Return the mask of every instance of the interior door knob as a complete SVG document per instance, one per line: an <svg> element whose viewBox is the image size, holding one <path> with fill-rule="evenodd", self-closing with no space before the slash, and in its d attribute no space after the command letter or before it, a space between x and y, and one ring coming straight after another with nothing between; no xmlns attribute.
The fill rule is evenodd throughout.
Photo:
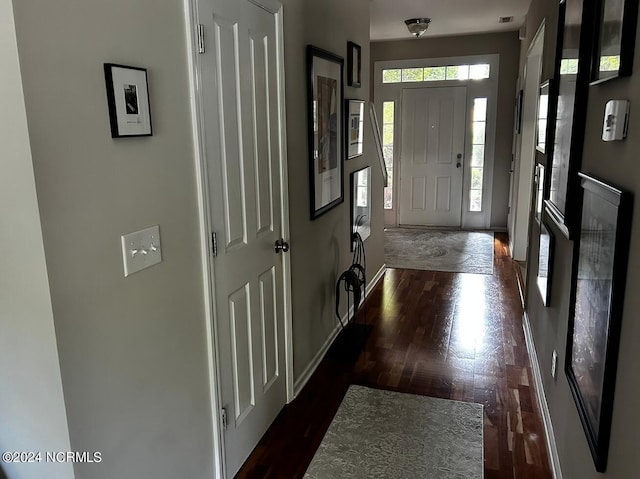
<svg viewBox="0 0 640 479"><path fill-rule="evenodd" d="M275 241L275 253L277 254L281 252L285 253L289 251L290 248L288 243L283 239L280 239Z"/></svg>
<svg viewBox="0 0 640 479"><path fill-rule="evenodd" d="M457 168L461 168L461 166L462 166L460 162L457 162L456 167Z"/></svg>

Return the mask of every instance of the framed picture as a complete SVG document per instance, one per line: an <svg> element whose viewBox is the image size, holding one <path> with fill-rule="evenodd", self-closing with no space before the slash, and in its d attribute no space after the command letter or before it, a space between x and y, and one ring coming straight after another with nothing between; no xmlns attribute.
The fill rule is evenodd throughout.
<svg viewBox="0 0 640 479"><path fill-rule="evenodd" d="M360 100L347 100L346 105L346 109L347 113L346 120L347 129L346 136L347 159L351 159L363 155L364 114L365 102Z"/></svg>
<svg viewBox="0 0 640 479"><path fill-rule="evenodd" d="M538 289L541 295L543 303L547 308L550 304L551 280L551 273L554 255L555 238L546 225L544 221L540 221L539 247L537 276L536 280Z"/></svg>
<svg viewBox="0 0 640 479"><path fill-rule="evenodd" d="M147 76L147 69L109 63L105 63L104 68L111 132L112 138L143 136L152 136L152 131Z"/></svg>
<svg viewBox="0 0 640 479"><path fill-rule="evenodd" d="M580 232L575 246L577 263L574 267L572 289L573 307L568 329L565 369L570 387L584 428L597 471L602 472L606 469L615 385L618 349L620 334L631 226L631 195L599 180L580 173L583 201Z"/></svg>
<svg viewBox="0 0 640 479"><path fill-rule="evenodd" d="M308 103L308 112L310 192L310 211L312 220L318 217L344 201L343 172L344 168L343 153L344 135L343 93L343 59L331 53L309 45L307 49Z"/></svg>
<svg viewBox="0 0 640 479"><path fill-rule="evenodd" d="M382 142L381 132L375 108L373 103L369 103L369 112L371 127L373 132L375 148L379 161L381 169L383 180L383 186L386 187L391 186L388 184L389 180L384 157Z"/></svg>
<svg viewBox="0 0 640 479"><path fill-rule="evenodd" d="M547 133L547 126L549 110L549 95L550 85L549 81L546 81L540 85L538 96L538 112L536 130L536 149L544 154L546 153Z"/></svg>
<svg viewBox="0 0 640 479"><path fill-rule="evenodd" d="M350 174L351 192L351 250L353 251L355 247L354 236L356 232L364 242L370 235L371 227L371 167L366 167Z"/></svg>
<svg viewBox="0 0 640 479"><path fill-rule="evenodd" d="M581 0L562 0L560 4L556 60L554 76L558 79L557 96L553 102L556 107L554 118L553 146L551 156L550 190L548 203L550 215L567 238L572 239L573 231L578 228L577 222L579 218L579 183L577 174L581 165L586 124L590 69L593 43L592 31L594 7L592 2Z"/></svg>
<svg viewBox="0 0 640 479"><path fill-rule="evenodd" d="M591 79L594 84L617 77L627 76L631 75L634 51L638 10L638 0L596 0L597 8L595 19L595 32L596 44L594 50Z"/></svg>
<svg viewBox="0 0 640 479"><path fill-rule="evenodd" d="M348 73L347 78L348 82L348 86L360 88L361 86L361 46L358 45L352 42L348 42L347 46L348 54L347 59L348 57L347 65Z"/></svg>

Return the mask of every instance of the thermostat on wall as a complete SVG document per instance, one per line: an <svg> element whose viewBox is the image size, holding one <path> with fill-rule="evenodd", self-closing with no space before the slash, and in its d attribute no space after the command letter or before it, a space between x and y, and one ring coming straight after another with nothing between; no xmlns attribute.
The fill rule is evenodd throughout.
<svg viewBox="0 0 640 479"><path fill-rule="evenodd" d="M606 103L603 128L602 139L605 141L612 141L623 140L627 135L629 110L629 100L611 100Z"/></svg>

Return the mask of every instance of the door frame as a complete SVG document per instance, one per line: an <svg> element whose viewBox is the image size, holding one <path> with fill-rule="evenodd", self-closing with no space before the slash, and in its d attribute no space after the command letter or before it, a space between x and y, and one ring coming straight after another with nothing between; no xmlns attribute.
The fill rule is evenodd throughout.
<svg viewBox="0 0 640 479"><path fill-rule="evenodd" d="M520 85L523 91L522 118L522 132L516 137L515 156L512 170L513 180L509 196L510 210L508 219L509 245L512 258L518 261L527 261L530 227L529 222L532 205L534 171L536 162L536 127L539 107L538 103L539 91L544 53L545 22L543 19L528 48L524 63L524 70ZM528 71L531 63L535 63L535 71Z"/></svg>
<svg viewBox="0 0 640 479"><path fill-rule="evenodd" d="M381 119L383 103L387 101L395 101L394 122L394 177L393 182L394 200L392 209L384 210L385 226L398 226L398 210L397 195L399 190L401 143L402 119L402 90L411 88L467 86L467 116L466 121L464 170L463 183L461 229L491 229L492 196L494 173L497 120L497 112L500 54L484 54L477 55L385 61L379 61L374 63L374 105ZM487 97L487 125L485 149L485 166L483 196L483 209L481 213L470 212L468 206L470 178L471 127L474 98ZM491 69L489 78L484 80L463 80L387 83L382 83L382 71L386 69L473 64L488 63Z"/></svg>
<svg viewBox="0 0 640 479"><path fill-rule="evenodd" d="M218 354L217 319L215 295L215 262L211 254L213 248L211 234L213 228L210 218L209 186L206 159L204 112L199 59L199 42L198 25L203 22L199 21L198 0L183 0L184 9L190 100L192 135L196 172L198 213L200 236L200 251L202 259L201 272L202 273L207 345L213 444L213 465L214 477L226 478L224 432L221 410L220 362ZM283 7L279 0L240 0L251 3L274 15L276 26L277 72L277 87L280 100L278 104L278 120L282 126L279 137L281 194L282 234L284 238L290 238L289 199L288 184L284 52L284 36ZM282 255L283 261L285 376L287 404L294 399L293 364L291 277L291 265L290 254Z"/></svg>

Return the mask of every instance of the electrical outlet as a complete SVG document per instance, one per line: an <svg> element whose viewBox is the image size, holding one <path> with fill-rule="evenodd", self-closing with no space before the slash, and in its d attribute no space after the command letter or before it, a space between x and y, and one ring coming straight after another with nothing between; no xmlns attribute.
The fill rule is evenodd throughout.
<svg viewBox="0 0 640 479"><path fill-rule="evenodd" d="M558 358L556 350L553 350L552 357L552 361L551 374L554 380L555 378L556 380L557 370L557 366Z"/></svg>

